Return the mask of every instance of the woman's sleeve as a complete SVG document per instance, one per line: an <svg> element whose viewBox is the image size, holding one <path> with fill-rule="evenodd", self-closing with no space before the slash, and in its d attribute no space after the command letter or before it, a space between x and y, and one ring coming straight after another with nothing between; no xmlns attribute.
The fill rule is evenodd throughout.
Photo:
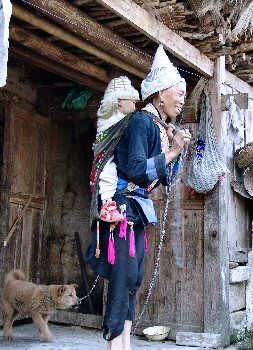
<svg viewBox="0 0 253 350"><path fill-rule="evenodd" d="M149 158L150 148L154 146L153 143L157 141L155 130L155 125L151 119L144 114L138 113L131 118L125 134L128 146L128 179L137 185L142 183L164 178L167 175L165 159L165 154L161 153L156 156Z"/></svg>

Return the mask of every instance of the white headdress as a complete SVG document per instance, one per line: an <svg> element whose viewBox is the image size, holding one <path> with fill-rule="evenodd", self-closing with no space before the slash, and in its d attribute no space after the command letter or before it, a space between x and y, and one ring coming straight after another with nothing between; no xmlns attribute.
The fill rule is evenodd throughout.
<svg viewBox="0 0 253 350"><path fill-rule="evenodd" d="M176 67L172 63L169 59L165 52L162 44L160 44L156 52L150 73L147 76L142 82L141 87L142 99L144 100L153 94L157 92L171 87L181 82L185 83L185 81L180 75Z"/></svg>
<svg viewBox="0 0 253 350"><path fill-rule="evenodd" d="M133 100L137 101L140 99L138 91L132 86L131 82L127 76L122 76L113 79L108 85L105 91L104 96L99 109L96 115L100 118L106 119L110 117L117 110L118 106L118 99Z"/></svg>

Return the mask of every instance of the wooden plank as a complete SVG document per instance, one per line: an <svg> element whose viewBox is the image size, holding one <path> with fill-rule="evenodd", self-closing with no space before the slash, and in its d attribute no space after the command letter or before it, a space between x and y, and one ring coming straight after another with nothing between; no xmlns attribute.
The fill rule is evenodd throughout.
<svg viewBox="0 0 253 350"><path fill-rule="evenodd" d="M176 338L176 344L178 345L187 346L191 346L207 348L212 348L216 349L217 348L222 347L222 335L220 334L202 333L182 332L178 332Z"/></svg>
<svg viewBox="0 0 253 350"><path fill-rule="evenodd" d="M44 213L43 211L34 209L33 212L33 217L31 229L30 246L31 247L29 255L31 263L33 265L29 264L29 279L35 283L39 284L45 282L42 277L43 277L43 272L44 268L43 263L47 265L47 258L45 253L42 249L43 240L47 238L47 232L44 232L43 227L43 223Z"/></svg>
<svg viewBox="0 0 253 350"><path fill-rule="evenodd" d="M12 108L13 114L15 115L14 119L15 118L21 119L25 121L30 122L39 126L45 127L49 127L50 125L50 120L40 115L35 113L36 112L28 111L23 109L18 106L13 105Z"/></svg>
<svg viewBox="0 0 253 350"><path fill-rule="evenodd" d="M65 42L66 42L97 57L126 71L132 74L141 78L144 78L146 74L133 66L107 53L95 46L80 38L76 35L71 33L47 20L44 18L38 16L30 11L28 11L17 4L13 4L13 15L42 30Z"/></svg>
<svg viewBox="0 0 253 350"><path fill-rule="evenodd" d="M249 97L252 97L253 99L253 87L251 86L247 83L234 75L228 71L225 71L225 83L230 86L234 88L237 91L243 93L248 93Z"/></svg>
<svg viewBox="0 0 253 350"><path fill-rule="evenodd" d="M75 325L85 327L99 329L102 327L102 316L88 314L84 314L75 312L65 311L61 310L63 311L58 311L54 314L51 316L50 321L59 323Z"/></svg>
<svg viewBox="0 0 253 350"><path fill-rule="evenodd" d="M75 67L75 69L85 74L93 77L104 82L109 82L111 79L107 73L105 69L101 68L86 61L48 42L25 29L13 23L10 30L10 37L22 45L38 52L42 55L71 68Z"/></svg>
<svg viewBox="0 0 253 350"><path fill-rule="evenodd" d="M25 204L30 196L22 193L11 193L10 199L10 203L21 205L25 205ZM43 197L36 197L32 196L31 199L31 203L30 201L29 207L40 209L42 210L44 206L45 198Z"/></svg>
<svg viewBox="0 0 253 350"><path fill-rule="evenodd" d="M133 26L153 40L158 43L162 43L169 52L181 60L189 66L195 69L209 78L213 76L214 69L213 62L206 56L197 49L158 20L144 9L142 8L132 0L98 0L98 2L120 16Z"/></svg>
<svg viewBox="0 0 253 350"><path fill-rule="evenodd" d="M10 231L4 241L4 245L5 247L7 246L9 241L14 233L17 227L17 226L23 217L25 216L26 212L27 211L31 201L31 197L29 197L28 201L27 201L22 209L22 210L17 217L15 221L12 225L12 227Z"/></svg>
<svg viewBox="0 0 253 350"><path fill-rule="evenodd" d="M55 61L53 61L36 53L33 51L21 46L19 46L13 42L10 48L11 55L20 59L28 63L50 72L58 75L78 83L95 90L95 91L99 91L104 92L105 88L106 88L106 84L87 75L83 74L75 70L65 66L59 63L55 64Z"/></svg>
<svg viewBox="0 0 253 350"><path fill-rule="evenodd" d="M229 186L228 179L224 179L210 192L206 194L205 198L204 221L204 313L204 331L210 333L218 333L222 334L222 346L228 345L230 332L229 325L229 268L228 245L228 218L227 201ZM223 144L223 150L226 146L227 139L226 120L222 120L221 115L221 95L225 78L225 58L222 57L216 60L214 79L210 83L213 120L219 142Z"/></svg>
<svg viewBox="0 0 253 350"><path fill-rule="evenodd" d="M82 11L65 0L28 0L26 3L54 21L78 35L111 55L112 55L136 68L142 72L148 72L152 63L152 59L149 54L146 53L134 45L111 30L102 25L90 17Z"/></svg>

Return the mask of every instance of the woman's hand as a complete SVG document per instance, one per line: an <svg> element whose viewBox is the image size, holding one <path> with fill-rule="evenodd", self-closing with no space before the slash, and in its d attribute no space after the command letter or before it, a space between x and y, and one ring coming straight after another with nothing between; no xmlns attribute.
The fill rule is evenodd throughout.
<svg viewBox="0 0 253 350"><path fill-rule="evenodd" d="M189 142L191 139L191 135L188 130L182 129L183 130L178 130L175 134L172 139L172 143L171 148L167 151L165 153L166 165L179 155L185 146L187 142Z"/></svg>
<svg viewBox="0 0 253 350"><path fill-rule="evenodd" d="M169 141L171 142L174 136L173 132L175 131L175 125L171 123L168 124L168 129L166 130Z"/></svg>

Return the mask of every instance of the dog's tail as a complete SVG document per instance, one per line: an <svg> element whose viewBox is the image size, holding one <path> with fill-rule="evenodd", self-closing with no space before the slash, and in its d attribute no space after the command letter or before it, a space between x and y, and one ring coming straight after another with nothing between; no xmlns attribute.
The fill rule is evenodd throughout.
<svg viewBox="0 0 253 350"><path fill-rule="evenodd" d="M6 276L5 280L5 284L9 283L10 282L16 280L21 280L25 281L26 279L25 274L19 269L14 269L10 271Z"/></svg>

